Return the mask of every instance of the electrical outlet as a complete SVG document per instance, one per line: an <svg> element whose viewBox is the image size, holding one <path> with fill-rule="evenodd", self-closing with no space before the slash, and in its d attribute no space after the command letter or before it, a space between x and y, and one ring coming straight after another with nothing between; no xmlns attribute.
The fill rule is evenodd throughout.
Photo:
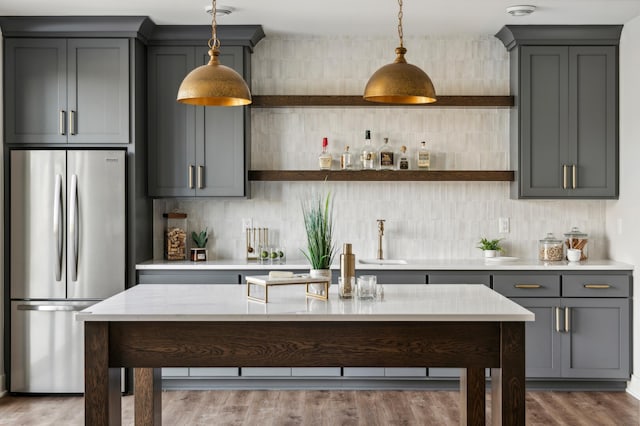
<svg viewBox="0 0 640 426"><path fill-rule="evenodd" d="M500 218L499 219L499 228L498 232L501 233L509 233L510 231L510 221L508 217L502 217Z"/></svg>
<svg viewBox="0 0 640 426"><path fill-rule="evenodd" d="M252 228L253 226L252 218L243 218L242 221L242 232L244 232L248 229Z"/></svg>

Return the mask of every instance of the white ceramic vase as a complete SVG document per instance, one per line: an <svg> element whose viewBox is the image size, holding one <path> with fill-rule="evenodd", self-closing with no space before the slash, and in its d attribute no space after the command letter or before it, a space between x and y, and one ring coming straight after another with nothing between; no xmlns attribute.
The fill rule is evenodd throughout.
<svg viewBox="0 0 640 426"><path fill-rule="evenodd" d="M487 258L492 258L497 256L497 250L484 250L484 257Z"/></svg>
<svg viewBox="0 0 640 426"><path fill-rule="evenodd" d="M326 278L330 287L331 283L331 269L310 269L310 278ZM311 284L310 287L311 290L318 294L322 294L324 290L324 284Z"/></svg>

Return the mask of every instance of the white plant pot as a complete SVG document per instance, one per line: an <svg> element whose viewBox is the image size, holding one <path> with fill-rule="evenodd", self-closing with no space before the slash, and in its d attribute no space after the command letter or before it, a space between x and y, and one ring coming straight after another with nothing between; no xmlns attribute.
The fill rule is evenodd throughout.
<svg viewBox="0 0 640 426"><path fill-rule="evenodd" d="M485 259L486 258L490 258L497 257L497 250L485 250L483 251Z"/></svg>
<svg viewBox="0 0 640 426"><path fill-rule="evenodd" d="M326 278L328 282L328 286L332 285L331 284L331 269L310 269L310 278ZM322 294L324 290L324 284L311 284L309 289L318 294Z"/></svg>

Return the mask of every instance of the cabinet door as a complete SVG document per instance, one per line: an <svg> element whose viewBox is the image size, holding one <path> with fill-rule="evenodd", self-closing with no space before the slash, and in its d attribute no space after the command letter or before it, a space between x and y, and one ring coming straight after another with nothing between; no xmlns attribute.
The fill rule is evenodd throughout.
<svg viewBox="0 0 640 426"><path fill-rule="evenodd" d="M246 196L245 187L247 181L247 174L245 134L245 116L249 110L245 107L198 107L196 123L196 195L201 196ZM241 47L229 47L221 51L220 62L243 75L243 52ZM199 59L199 64L208 62L209 58L206 48L197 48L195 57Z"/></svg>
<svg viewBox="0 0 640 426"><path fill-rule="evenodd" d="M195 117L196 107L179 103L176 100L178 89L183 79L195 67L195 49L191 47L160 47L149 47L148 62L148 124L149 140L148 187L149 195L158 197L195 196L192 168L195 171Z"/></svg>
<svg viewBox="0 0 640 426"><path fill-rule="evenodd" d="M513 298L512 300L535 314L535 321L525 323L525 340L526 378L557 378L561 377L561 344L563 324L563 312L561 308L560 298Z"/></svg>
<svg viewBox="0 0 640 426"><path fill-rule="evenodd" d="M563 334L562 351L563 376L574 378L591 378L628 379L630 375L630 303L630 299L598 298L563 298L563 304L567 307L568 321L568 331Z"/></svg>
<svg viewBox="0 0 640 426"><path fill-rule="evenodd" d="M612 198L618 195L617 181L618 149L617 106L617 48L613 46L571 46L569 50L569 150L571 158L571 187L570 196L575 197L603 197Z"/></svg>
<svg viewBox="0 0 640 426"><path fill-rule="evenodd" d="M523 46L521 53L521 98L520 102L521 114L520 128L521 146L519 170L521 197L541 198L552 197L567 197L567 191L564 187L565 172L563 165L570 164L567 145L568 131L568 77L568 48L564 46Z"/></svg>
<svg viewBox="0 0 640 426"><path fill-rule="evenodd" d="M129 110L129 58L128 39L69 39L67 43L68 49L68 109L67 113L68 137L69 142L82 143L130 143Z"/></svg>
<svg viewBox="0 0 640 426"><path fill-rule="evenodd" d="M62 39L14 39L8 38L5 42L4 83L5 139L6 143L66 143L67 139L66 133L67 73L66 41Z"/></svg>

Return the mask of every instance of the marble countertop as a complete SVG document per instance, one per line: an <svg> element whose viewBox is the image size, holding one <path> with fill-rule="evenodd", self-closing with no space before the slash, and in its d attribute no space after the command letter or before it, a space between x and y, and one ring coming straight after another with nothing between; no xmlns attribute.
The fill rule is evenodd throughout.
<svg viewBox="0 0 640 426"><path fill-rule="evenodd" d="M576 271L621 270L629 271L634 269L633 265L611 260L589 260L581 262L569 262L565 261L551 262L544 262L533 259L504 259L498 258L494 260L476 259L425 260L407 260L405 264L364 264L357 260L356 269L361 270L485 270L489 271L502 270L509 270ZM260 264L255 261L237 260L215 260L202 262L180 261L152 260L135 265L138 270L245 270L251 271L286 270L309 270L309 263L305 260L293 260L283 264ZM339 269L339 265L335 264L330 268L335 270Z"/></svg>
<svg viewBox="0 0 640 426"><path fill-rule="evenodd" d="M269 304L247 300L245 285L209 285L205 284L185 285L166 284L160 285L143 284L135 286L96 304L78 313L76 319L82 321L534 321L534 314L484 285L458 284L423 286L397 284L384 286L384 297L374 300L340 299L337 294L337 286L331 286L328 302L305 297L305 285L296 285L276 287L269 290Z"/></svg>

